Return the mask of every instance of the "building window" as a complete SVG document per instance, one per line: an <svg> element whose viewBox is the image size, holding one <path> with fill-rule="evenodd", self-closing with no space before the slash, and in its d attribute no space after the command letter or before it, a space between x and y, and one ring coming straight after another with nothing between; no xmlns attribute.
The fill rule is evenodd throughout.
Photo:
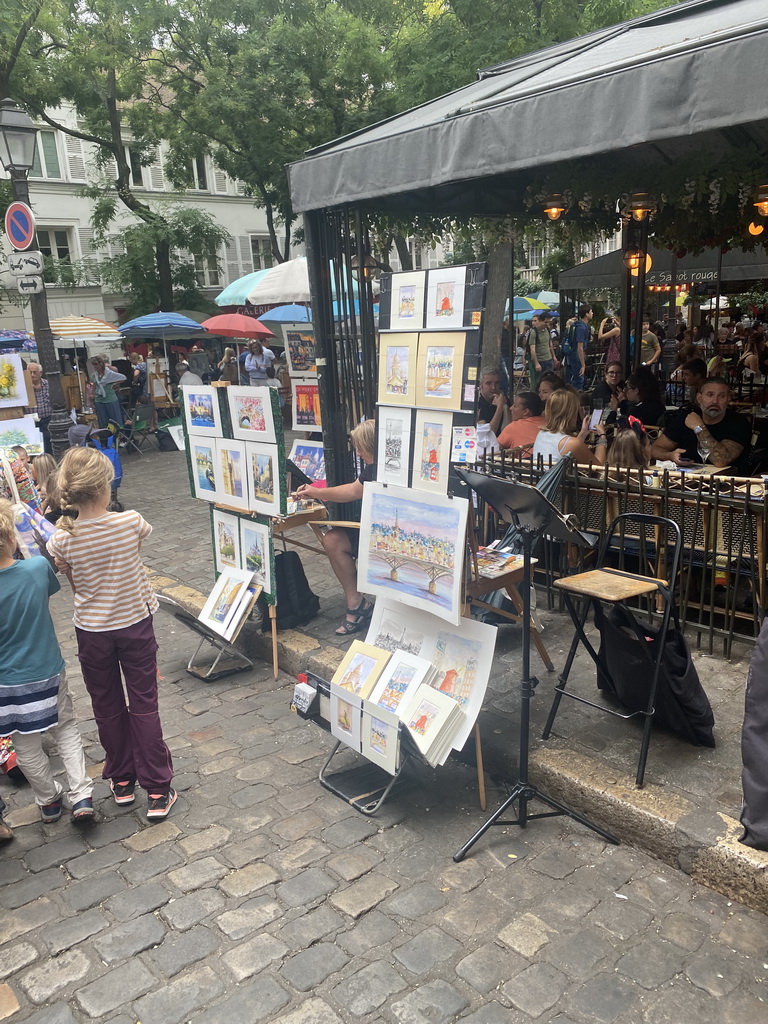
<svg viewBox="0 0 768 1024"><path fill-rule="evenodd" d="M144 187L144 170L142 166L139 153L130 147L127 147L126 152L127 159L130 167L131 179L132 186L137 187Z"/></svg>
<svg viewBox="0 0 768 1024"><path fill-rule="evenodd" d="M199 155L193 160L192 165L193 189L201 191L208 191L208 184L206 164L204 155Z"/></svg>
<svg viewBox="0 0 768 1024"><path fill-rule="evenodd" d="M39 249L45 257L49 257L60 262L71 263L71 247L69 231L65 229L45 229L37 228L37 236ZM50 283L55 283L60 276L56 273L44 273L44 279Z"/></svg>
<svg viewBox="0 0 768 1024"><path fill-rule="evenodd" d="M197 284L200 288L220 286L220 275L218 267L218 261L214 251L205 256L195 256L195 272Z"/></svg>
<svg viewBox="0 0 768 1024"><path fill-rule="evenodd" d="M30 177L58 179L62 178L56 142L56 135L54 131L41 130L38 131L34 162L30 173Z"/></svg>
<svg viewBox="0 0 768 1024"><path fill-rule="evenodd" d="M271 268L274 263L270 240L268 238L252 235L250 237L252 262L254 271Z"/></svg>

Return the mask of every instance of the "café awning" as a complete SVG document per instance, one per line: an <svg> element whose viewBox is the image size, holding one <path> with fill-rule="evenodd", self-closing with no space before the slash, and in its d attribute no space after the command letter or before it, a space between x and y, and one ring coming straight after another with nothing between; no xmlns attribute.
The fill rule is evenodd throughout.
<svg viewBox="0 0 768 1024"><path fill-rule="evenodd" d="M296 212L344 206L403 212L415 210L437 214L494 215L523 211L522 201L532 168L547 168L567 182L569 160L619 161L643 174L699 151L733 152L747 145L768 151L768 107L762 69L768 46L768 4L763 0L693 0L687 3L601 30L480 71L477 81L395 117L310 151L304 159L288 167L292 199Z"/></svg>
<svg viewBox="0 0 768 1024"><path fill-rule="evenodd" d="M768 255L762 250L747 252L735 249L723 254L721 271L718 275L718 251L710 249L696 256L687 254L678 258L671 251L650 246L648 251L653 265L645 277L646 286L671 284L674 271L674 283L703 284L716 284L719 276L722 283L751 281L768 278ZM558 276L558 286L561 292L595 290L618 287L624 270L621 252L618 250L563 271Z"/></svg>

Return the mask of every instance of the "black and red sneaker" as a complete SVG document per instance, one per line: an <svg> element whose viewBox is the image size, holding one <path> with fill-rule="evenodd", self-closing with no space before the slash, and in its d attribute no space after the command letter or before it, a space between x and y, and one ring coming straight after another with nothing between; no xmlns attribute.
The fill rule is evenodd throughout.
<svg viewBox="0 0 768 1024"><path fill-rule="evenodd" d="M177 798L177 793L172 787L167 794L158 795L154 794L148 794L148 805L146 815L149 820L162 819L166 817Z"/></svg>
<svg viewBox="0 0 768 1024"><path fill-rule="evenodd" d="M110 779L110 785L115 802L119 805L125 805L132 804L135 800L135 782L115 782Z"/></svg>

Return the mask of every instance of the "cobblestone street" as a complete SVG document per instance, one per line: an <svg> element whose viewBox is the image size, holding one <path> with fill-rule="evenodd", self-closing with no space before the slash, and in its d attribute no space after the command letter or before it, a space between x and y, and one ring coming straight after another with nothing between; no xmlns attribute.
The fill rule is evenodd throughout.
<svg viewBox="0 0 768 1024"><path fill-rule="evenodd" d="M0 1019L45 1024L99 1021L108 1024L251 1024L336 1024L364 1019L372 1024L522 1024L529 1021L563 1024L684 1024L761 1022L768 1013L768 918L693 882L688 876L625 844L615 848L567 818L533 821L526 830L493 828L459 865L451 856L482 823L474 769L452 759L439 771L420 767L376 816L368 819L320 787L316 776L331 746L330 736L288 711L294 680L258 662L254 670L207 684L185 672L196 638L163 610L157 616L162 721L174 758L179 799L166 822L146 822L144 793L131 808L117 808L100 776L103 756L78 668L67 588L51 602L96 788L97 824L77 829L67 816L44 828L28 788L0 782L16 838L0 851ZM126 458L121 498L156 527L144 551L147 564L207 593L213 582L208 506L190 497L183 453L153 453ZM323 598L323 613L311 629L329 639L343 612L342 595L320 557L303 556L311 587ZM489 810L505 795L491 786Z"/></svg>

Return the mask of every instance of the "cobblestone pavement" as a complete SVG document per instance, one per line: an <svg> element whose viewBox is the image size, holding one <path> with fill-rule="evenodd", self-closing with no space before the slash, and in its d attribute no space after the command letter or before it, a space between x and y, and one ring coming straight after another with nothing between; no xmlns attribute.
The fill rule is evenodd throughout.
<svg viewBox="0 0 768 1024"><path fill-rule="evenodd" d="M67 819L43 828L27 790L1 783L17 838L0 851L0 1018L44 1024L101 1021L111 1024L249 1024L334 1024L361 1020L391 1024L521 1024L525 1022L648 1024L765 1021L768 918L732 903L629 846L613 847L566 818L532 822L527 830L494 828L459 865L451 855L481 823L473 771L454 761L439 771L417 768L409 784L373 819L367 819L321 788L316 775L331 744L327 735L287 711L293 680L274 681L267 666L208 685L184 672L192 637L162 612L159 617L162 718L174 757L180 798L166 822L147 825L143 797L131 808L116 808L101 780L95 789L100 822L84 830ZM165 453L127 460L123 497L156 525L146 560L206 591L212 582L206 508L187 496L182 455ZM62 593L53 602L90 764L99 778L102 755L75 658L70 596ZM490 792L491 807L504 794Z"/></svg>

